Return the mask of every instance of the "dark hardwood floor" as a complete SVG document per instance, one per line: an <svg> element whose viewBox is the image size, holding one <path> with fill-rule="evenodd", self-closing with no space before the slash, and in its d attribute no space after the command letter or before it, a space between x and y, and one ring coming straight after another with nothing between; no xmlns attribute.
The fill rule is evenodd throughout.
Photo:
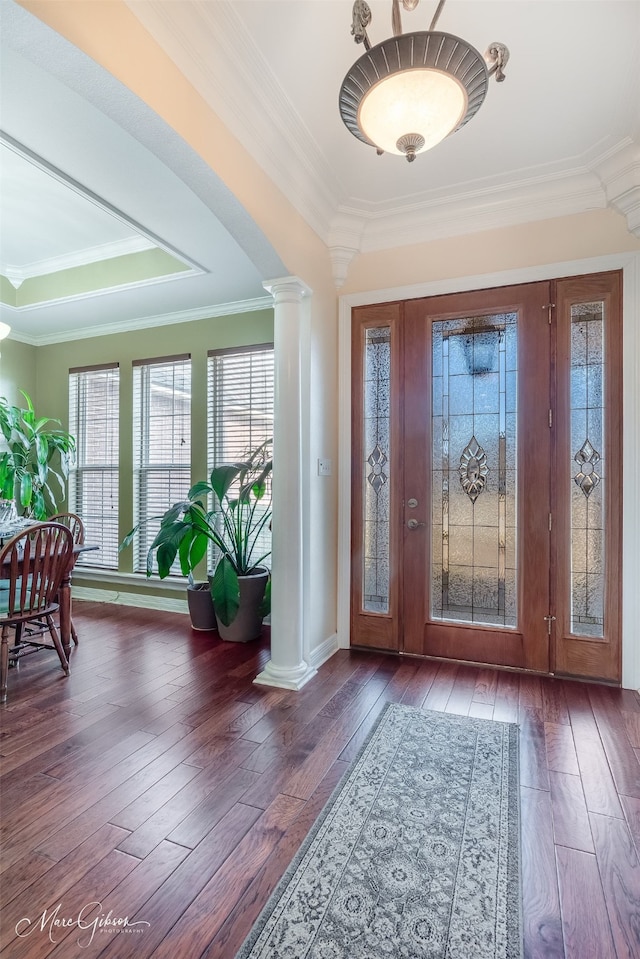
<svg viewBox="0 0 640 959"><path fill-rule="evenodd" d="M73 614L81 645L72 651L71 676L66 680L53 653L37 653L10 672L8 702L1 711L2 817L2 956L6 959L103 957L107 959L232 959L258 912L387 701L397 701L431 709L519 723L521 733L522 859L525 954L532 959L627 959L640 956L640 701L635 692L439 662L409 660L355 651L339 651L299 693L253 686L251 681L268 655L266 642L239 646L191 632L186 616L76 602ZM125 917L150 924L119 932L105 921Z"/></svg>

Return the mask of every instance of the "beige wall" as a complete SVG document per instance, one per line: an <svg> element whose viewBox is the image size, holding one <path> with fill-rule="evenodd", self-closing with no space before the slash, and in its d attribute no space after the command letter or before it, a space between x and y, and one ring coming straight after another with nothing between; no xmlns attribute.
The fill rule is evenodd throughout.
<svg viewBox="0 0 640 959"><path fill-rule="evenodd" d="M629 232L625 218L612 210L599 210L577 215L508 227L362 254L353 260L341 295L386 289L433 281L476 276L510 270L571 261L609 254L640 250L640 241Z"/></svg>

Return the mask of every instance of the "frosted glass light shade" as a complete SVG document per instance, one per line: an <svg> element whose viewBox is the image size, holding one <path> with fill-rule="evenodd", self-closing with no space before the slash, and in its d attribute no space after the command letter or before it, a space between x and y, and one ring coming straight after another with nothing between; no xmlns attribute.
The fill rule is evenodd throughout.
<svg viewBox="0 0 640 959"><path fill-rule="evenodd" d="M425 143L416 153L422 152L436 145L458 127L467 109L468 99L466 91L460 82L454 77L441 71L430 69L413 69L394 74L384 79L370 89L361 102L359 113L359 125L367 137L378 147L388 153L402 155L404 151L397 147L398 139L409 134L418 134L424 138Z"/></svg>
<svg viewBox="0 0 640 959"><path fill-rule="evenodd" d="M476 114L485 99L489 77L487 65L478 51L461 38L442 32L428 31L394 36L369 49L354 63L344 79L339 94L340 115L346 127L355 137L385 153L405 154L410 161L417 152L423 152L463 126ZM399 148L397 144L401 137L411 137L411 149Z"/></svg>
<svg viewBox="0 0 640 959"><path fill-rule="evenodd" d="M11 327L6 323L0 322L0 340L1 340L7 337L11 331Z"/></svg>

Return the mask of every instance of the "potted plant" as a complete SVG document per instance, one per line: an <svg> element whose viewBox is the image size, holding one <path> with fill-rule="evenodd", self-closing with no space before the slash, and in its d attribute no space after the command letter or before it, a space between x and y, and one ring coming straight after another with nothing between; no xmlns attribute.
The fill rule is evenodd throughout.
<svg viewBox="0 0 640 959"><path fill-rule="evenodd" d="M20 390L26 402L26 409L12 405L4 398L0 398L0 427L7 447L0 455L0 497L5 501L15 501L24 515L43 520L58 511L58 500L64 498L70 465L73 461L76 447L75 438L68 432L53 427L61 425L59 420L45 417L37 419L31 398L26 392ZM60 492L50 484L55 479Z"/></svg>
<svg viewBox="0 0 640 959"><path fill-rule="evenodd" d="M223 639L246 642L259 636L263 619L270 609L270 573L262 564L271 553L261 545L261 534L270 527L271 518L270 477L273 469L269 441L265 441L241 461L213 467L208 482L198 482L190 489L186 499L172 505L160 518L160 528L149 550L146 575L152 575L156 564L160 578L168 576L177 557L183 574L190 578L193 588L200 588L193 580L194 571L206 556L209 544L213 545L216 559L214 570L208 580L220 635ZM140 524L126 536L120 548L130 545Z"/></svg>
<svg viewBox="0 0 640 959"><path fill-rule="evenodd" d="M217 630L218 626L212 599L209 581L196 582L192 574L189 573L187 589L187 602L192 628L198 631L208 631Z"/></svg>

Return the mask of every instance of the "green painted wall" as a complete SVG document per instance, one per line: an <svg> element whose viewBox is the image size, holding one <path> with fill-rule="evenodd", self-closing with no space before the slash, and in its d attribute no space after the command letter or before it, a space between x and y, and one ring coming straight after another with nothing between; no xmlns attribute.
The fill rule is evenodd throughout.
<svg viewBox="0 0 640 959"><path fill-rule="evenodd" d="M163 250L155 249L129 254L28 279L23 282L18 290L13 290L13 299L4 299L11 296L11 290L2 286L0 290L4 302L20 307L95 291L172 275L190 270L189 266Z"/></svg>
<svg viewBox="0 0 640 959"><path fill-rule="evenodd" d="M265 310L245 313L35 347L5 340L0 345L2 356L0 371L3 389L0 394L15 402L20 387L32 394L37 415L58 418L68 429L68 376L70 368L117 362L120 368L120 534L121 538L133 527L132 382L132 361L189 353L192 359L192 476L195 481L206 477L207 351L214 349L273 342L273 310ZM122 573L132 569L132 549L120 555ZM152 580L147 586L143 580L141 584L119 587L128 591L154 591ZM97 586L99 579L97 575L91 585Z"/></svg>
<svg viewBox="0 0 640 959"><path fill-rule="evenodd" d="M6 398L10 404L22 406L24 401L19 392L20 388L24 390L35 400L37 391L36 370L36 358L37 348L11 339L0 340L0 395Z"/></svg>
<svg viewBox="0 0 640 959"><path fill-rule="evenodd" d="M17 291L5 275L0 275L0 302L1 302L7 305L15 307L17 302Z"/></svg>

